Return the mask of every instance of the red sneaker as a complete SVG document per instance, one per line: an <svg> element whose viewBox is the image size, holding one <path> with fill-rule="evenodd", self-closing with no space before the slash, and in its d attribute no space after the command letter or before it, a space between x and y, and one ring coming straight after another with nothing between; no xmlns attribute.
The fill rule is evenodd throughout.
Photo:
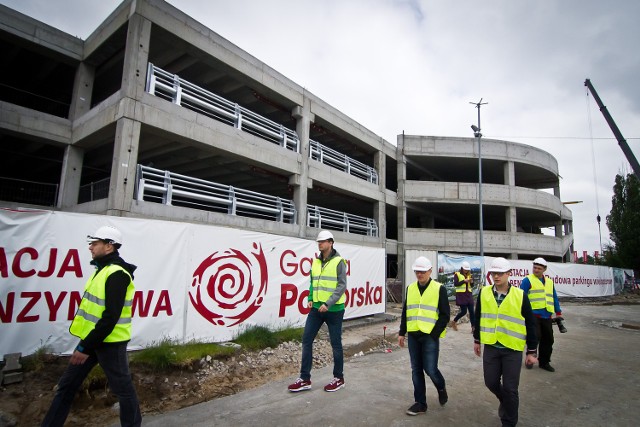
<svg viewBox="0 0 640 427"><path fill-rule="evenodd" d="M332 381L323 388L327 392L334 392L340 389L345 387L345 383L343 378L340 378L334 377Z"/></svg>
<svg viewBox="0 0 640 427"><path fill-rule="evenodd" d="M298 392L308 390L312 389L311 388L311 381L309 380L304 380L300 378L298 378L294 383L288 386L288 390L291 392Z"/></svg>

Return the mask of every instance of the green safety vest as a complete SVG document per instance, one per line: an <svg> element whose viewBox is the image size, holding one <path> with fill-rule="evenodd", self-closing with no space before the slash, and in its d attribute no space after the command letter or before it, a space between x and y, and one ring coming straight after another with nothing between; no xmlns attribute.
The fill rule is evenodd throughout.
<svg viewBox="0 0 640 427"><path fill-rule="evenodd" d="M547 312L554 313L553 282L550 278L546 277L544 282L539 278L533 274L527 276L531 285L528 296L533 310L546 308Z"/></svg>
<svg viewBox="0 0 640 427"><path fill-rule="evenodd" d="M481 291L480 341L484 344L494 344L498 342L510 349L520 351L524 350L526 342L526 328L524 318L521 313L524 293L520 288L511 287L505 299L498 305L493 293L493 286L484 286Z"/></svg>
<svg viewBox="0 0 640 427"><path fill-rule="evenodd" d="M412 332L421 331L428 334L432 331L439 316L438 308L441 283L431 280L431 282L424 292L420 294L418 282L411 283L407 290L407 296L406 300L407 308L406 312L407 322L407 331ZM440 338L444 338L447 332L445 328L440 335Z"/></svg>
<svg viewBox="0 0 640 427"><path fill-rule="evenodd" d="M134 293L134 285L131 279L131 275L122 267L118 265L111 264L94 273L90 279L86 282L84 293L82 300L70 327L70 333L73 335L83 339L95 328L96 324L102 317L106 303L105 296L106 280L113 273L117 271L124 271L130 279L125 298L124 305L119 319L113 330L104 340L104 342L118 342L129 341L131 337L132 304Z"/></svg>
<svg viewBox="0 0 640 427"><path fill-rule="evenodd" d="M313 302L319 302L326 303L328 300L337 288L338 283L337 268L340 262L346 263L343 257L335 256L323 264L320 258L314 259L312 266L311 272L313 295ZM344 293L335 304L345 304L346 298Z"/></svg>
<svg viewBox="0 0 640 427"><path fill-rule="evenodd" d="M472 276L470 274L466 277L461 273L459 271L455 272L455 274L458 279L459 286L456 286L456 292L467 292L467 283L463 281L467 278ZM469 284L469 292L471 289L471 284Z"/></svg>

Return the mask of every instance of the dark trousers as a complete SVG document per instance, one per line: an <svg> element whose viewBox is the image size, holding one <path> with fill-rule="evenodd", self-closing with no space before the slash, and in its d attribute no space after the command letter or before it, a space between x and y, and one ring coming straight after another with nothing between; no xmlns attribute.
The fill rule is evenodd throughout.
<svg viewBox="0 0 640 427"><path fill-rule="evenodd" d="M96 364L100 364L106 375L110 390L119 398L120 412L120 422L122 426L140 426L142 419L136 392L130 375L126 350L126 343L109 344L95 350L83 364L77 365L68 365L59 382L51 405L41 426L63 426L69 412L76 393L89 373ZM91 424L91 420L87 420L87 424Z"/></svg>
<svg viewBox="0 0 640 427"><path fill-rule="evenodd" d="M434 338L428 334L416 334L408 333L408 346L410 357L412 372L412 378L414 389L414 401L426 406L426 389L425 372L429 377L437 390L441 390L445 388L445 380L438 368L439 350L439 338Z"/></svg>
<svg viewBox="0 0 640 427"><path fill-rule="evenodd" d="M321 313L316 308L312 308L308 315L305 325L302 340L302 356L300 378L308 381L311 377L311 371L313 359L313 342L323 323L327 324L333 355L334 362L333 375L336 378L344 378L343 370L344 360L342 342L342 327L344 311L331 312L329 311Z"/></svg>
<svg viewBox="0 0 640 427"><path fill-rule="evenodd" d="M454 323L464 316L467 312L468 310L469 314L470 321L473 325L474 317L475 319L474 312L474 307L473 302L472 304L468 304L460 305L460 312L456 315L454 319Z"/></svg>
<svg viewBox="0 0 640 427"><path fill-rule="evenodd" d="M485 386L500 400L499 415L503 426L516 426L518 419L519 397L518 389L523 356L522 352L504 348L499 348L489 345L484 345L483 358L483 367Z"/></svg>
<svg viewBox="0 0 640 427"><path fill-rule="evenodd" d="M553 348L554 340L552 324L551 318L543 318L535 317L536 321L536 333L539 341L538 350L538 357L539 365L543 366L550 363L551 356Z"/></svg>

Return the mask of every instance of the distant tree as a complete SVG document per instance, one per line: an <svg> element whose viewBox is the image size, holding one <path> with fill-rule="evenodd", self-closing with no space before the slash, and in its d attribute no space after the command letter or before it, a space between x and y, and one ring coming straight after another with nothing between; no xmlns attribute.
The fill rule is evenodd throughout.
<svg viewBox="0 0 640 427"><path fill-rule="evenodd" d="M636 271L640 271L640 182L636 176L632 174L623 175L619 174L615 177L614 193L612 200L612 208L610 213L605 219L610 232L610 238L614 244L604 252L609 265L626 268L632 268Z"/></svg>

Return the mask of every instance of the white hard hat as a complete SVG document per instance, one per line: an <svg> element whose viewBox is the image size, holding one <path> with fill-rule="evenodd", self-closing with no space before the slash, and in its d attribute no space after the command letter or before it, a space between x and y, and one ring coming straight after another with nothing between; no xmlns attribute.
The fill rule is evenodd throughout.
<svg viewBox="0 0 640 427"><path fill-rule="evenodd" d="M495 272L502 273L507 272L511 270L511 266L508 260L504 258L500 257L498 257L493 260L488 271L491 272Z"/></svg>
<svg viewBox="0 0 640 427"><path fill-rule="evenodd" d="M324 230L320 231L316 239L317 242L321 241L330 240L328 239L334 240L334 237L332 233L328 231Z"/></svg>
<svg viewBox="0 0 640 427"><path fill-rule="evenodd" d="M116 228L111 226L102 226L96 230L96 232L91 235L86 236L89 243L101 240L113 243L114 244L122 244L122 235L120 231Z"/></svg>
<svg viewBox="0 0 640 427"><path fill-rule="evenodd" d="M541 257L539 257L533 260L533 264L536 264L541 265L545 267L547 267L547 263L545 259Z"/></svg>
<svg viewBox="0 0 640 427"><path fill-rule="evenodd" d="M470 271L471 269L470 265L469 263L465 261L466 262L462 262L461 267L464 270Z"/></svg>
<svg viewBox="0 0 640 427"><path fill-rule="evenodd" d="M432 265L430 261L430 260L423 256L419 256L414 262L412 266L413 271L428 271L432 269Z"/></svg>

